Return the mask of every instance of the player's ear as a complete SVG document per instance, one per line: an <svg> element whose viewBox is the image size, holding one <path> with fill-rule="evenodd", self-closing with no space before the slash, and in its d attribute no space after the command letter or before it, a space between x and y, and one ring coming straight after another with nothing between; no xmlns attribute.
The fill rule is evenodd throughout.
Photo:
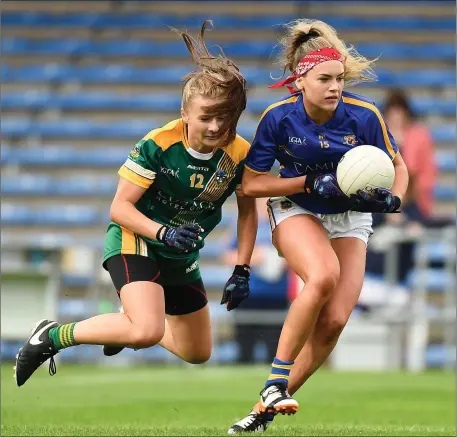
<svg viewBox="0 0 457 437"><path fill-rule="evenodd" d="M181 116L184 122L187 123L188 123L189 118L188 115L182 107L181 109Z"/></svg>
<svg viewBox="0 0 457 437"><path fill-rule="evenodd" d="M303 91L304 91L303 77L300 77L295 81L295 85L298 90Z"/></svg>

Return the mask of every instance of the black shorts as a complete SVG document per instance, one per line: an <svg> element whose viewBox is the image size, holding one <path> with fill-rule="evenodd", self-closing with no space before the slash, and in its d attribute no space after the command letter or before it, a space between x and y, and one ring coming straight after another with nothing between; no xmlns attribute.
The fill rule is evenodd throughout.
<svg viewBox="0 0 457 437"><path fill-rule="evenodd" d="M162 286L164 290L165 302L165 312L169 315L182 315L194 312L206 306L208 302L206 291L203 282L201 278L185 284L167 285L160 284L160 270L156 262L152 259L144 256L126 254L124 255L115 255L111 257L105 262L106 268L110 275L118 294L124 285L134 282L143 281L149 281L154 282Z"/></svg>

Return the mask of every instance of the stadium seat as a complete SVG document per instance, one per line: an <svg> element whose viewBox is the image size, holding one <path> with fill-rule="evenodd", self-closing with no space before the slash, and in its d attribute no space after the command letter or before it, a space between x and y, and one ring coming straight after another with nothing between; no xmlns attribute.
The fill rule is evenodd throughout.
<svg viewBox="0 0 457 437"><path fill-rule="evenodd" d="M363 55L370 58L374 58L379 56L383 59L415 59L426 60L430 59L437 60L451 60L455 59L455 48L454 44L423 44L417 45L396 43L398 44L388 43L362 43L357 45L357 50Z"/></svg>
<svg viewBox="0 0 457 437"><path fill-rule="evenodd" d="M69 226L90 226L99 223L99 213L94 207L85 205L67 205L63 206L51 205L37 209L32 208L24 205L13 205L3 203L1 211L1 218L3 225L15 226L16 225L27 225L60 226L64 227Z"/></svg>
<svg viewBox="0 0 457 437"><path fill-rule="evenodd" d="M419 243L415 248L415 258L418 259L420 253L424 250L426 258L428 262L437 262L444 263L449 260L455 260L456 256L456 249L455 244L451 244L446 242L440 241L424 243Z"/></svg>
<svg viewBox="0 0 457 437"><path fill-rule="evenodd" d="M48 175L24 174L23 173L19 176L9 176L7 175L2 178L1 191L2 195L19 196L34 196L38 195L43 196L67 196L72 197L81 196L85 197L98 196L113 196L116 189L117 180L112 177L79 177L75 176L64 178L54 178Z"/></svg>
<svg viewBox="0 0 457 437"><path fill-rule="evenodd" d="M430 292L454 292L455 284L455 273L450 273L445 270L437 268L429 268L424 270L414 269L408 273L406 281L407 286L412 289L423 287Z"/></svg>
<svg viewBox="0 0 457 437"><path fill-rule="evenodd" d="M198 28L205 18L209 18L213 20L218 29L269 28L289 22L296 17L289 15L274 16L270 15L241 16L226 14L202 14L172 15L161 13L148 13L144 14L126 13L90 13L52 14L41 12L2 12L2 24L7 27L33 26L38 27L68 27L72 28L89 27L96 29L145 28L172 26L180 28ZM455 31L455 20L448 18L430 19L426 17L405 16L391 17L387 19L383 17L328 16L326 17L318 17L340 30L395 30L400 28L407 30L440 30Z"/></svg>
<svg viewBox="0 0 457 437"><path fill-rule="evenodd" d="M1 195L18 195L20 196L25 195L27 196L44 195L52 191L52 181L50 177L46 175L35 175L22 174L15 176L10 176L6 175L2 177L1 186Z"/></svg>
<svg viewBox="0 0 457 437"><path fill-rule="evenodd" d="M455 21L450 17L448 18L430 19L426 17L404 16L391 17L385 18L386 17L346 16L329 16L325 17L318 17L339 30L349 30L353 31L354 29L367 31L380 30L396 30L400 29L407 30L437 30L442 31L444 30L455 31Z"/></svg>
<svg viewBox="0 0 457 437"><path fill-rule="evenodd" d="M10 82L33 83L49 82L54 83L70 81L70 82L95 83L164 84L176 85L192 68L188 65L175 64L173 68L157 66L153 67L138 67L128 64L106 64L74 66L70 64L63 64L53 63L22 66L12 66L2 62L2 80L6 83ZM380 86L407 87L417 87L426 86L443 88L444 87L454 87L456 79L455 70L451 69L420 69L396 71L380 69L376 70ZM251 86L258 86L273 83L270 73L276 78L283 72L275 67L268 68L240 64L240 69Z"/></svg>
<svg viewBox="0 0 457 437"><path fill-rule="evenodd" d="M444 344L429 344L426 350L425 360L427 368L440 368L450 364L455 368L456 355L455 350L455 346L449 348ZM450 359L451 363L448 363Z"/></svg>
<svg viewBox="0 0 457 437"><path fill-rule="evenodd" d="M187 48L181 41L159 42L148 39L116 39L94 41L87 39L79 39L71 38L35 40L17 37L4 37L2 41L2 50L5 55L20 54L33 56L46 55L57 55L66 56L75 55L94 56L151 57L180 58L187 58L189 54ZM380 43L362 43L357 46L358 51L365 56L373 58L379 56L385 59L455 60L455 46L451 44L431 44L414 46L410 44ZM230 42L220 45L227 56L237 58L257 58L268 59L272 53L276 44L274 40L269 41L261 40L249 40L243 41ZM212 42L208 40L208 46L211 46Z"/></svg>
<svg viewBox="0 0 457 437"><path fill-rule="evenodd" d="M434 194L437 200L444 201L454 201L456 198L456 190L455 185L437 185L434 190Z"/></svg>
<svg viewBox="0 0 457 437"><path fill-rule="evenodd" d="M438 151L436 155L437 166L441 172L455 172L456 170L456 156L454 151L449 152L447 151Z"/></svg>
<svg viewBox="0 0 457 437"><path fill-rule="evenodd" d="M163 124L151 118L145 119L127 119L109 123L104 123L96 122L92 119L76 118L68 118L63 122L60 120L48 120L38 121L34 123L29 119L25 117L18 117L8 116L3 118L2 123L2 129L4 137L17 136L28 136L32 131L34 135L45 137L80 138L95 138L99 139L120 138L124 138L134 140L141 138L148 132L155 127ZM455 141L456 137L456 128L455 124L441 124L432 127L432 134L436 143L451 143ZM248 140L251 140L256 128L256 124L252 122L241 121L238 127L238 133Z"/></svg>
<svg viewBox="0 0 457 437"><path fill-rule="evenodd" d="M55 108L67 110L109 110L136 111L179 112L181 105L181 93L170 94L161 92L149 93L120 93L105 91L82 91L66 94L55 93L34 88L24 92L2 92L2 104L4 109L28 109L33 110L45 108ZM456 105L454 100L448 100L429 98L413 98L412 103L414 111L421 116L435 114L446 116L454 116L456 112ZM274 103L273 97L267 92L265 96L258 96L248 99L248 108L251 112L262 113L270 104ZM382 101L375 103L382 108Z"/></svg>

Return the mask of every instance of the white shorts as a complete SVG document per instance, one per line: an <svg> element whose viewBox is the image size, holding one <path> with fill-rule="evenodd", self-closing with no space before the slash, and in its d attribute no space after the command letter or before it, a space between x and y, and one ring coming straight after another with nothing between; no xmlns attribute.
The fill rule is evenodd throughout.
<svg viewBox="0 0 457 437"><path fill-rule="evenodd" d="M364 213L353 211L348 211L343 213L331 214L326 214L314 213L301 207L285 197L274 197L269 199L267 206L270 222L272 232L283 221L289 217L302 214L311 215L315 217L322 223L328 234L329 239L351 237L357 238L367 244L370 236L373 232L372 227L372 217L371 213Z"/></svg>

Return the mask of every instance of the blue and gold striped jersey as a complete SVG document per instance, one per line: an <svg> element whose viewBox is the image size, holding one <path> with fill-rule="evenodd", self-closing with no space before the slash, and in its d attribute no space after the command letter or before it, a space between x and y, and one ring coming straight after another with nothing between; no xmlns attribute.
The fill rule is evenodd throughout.
<svg viewBox="0 0 457 437"><path fill-rule="evenodd" d="M309 118L304 108L302 93L298 93L271 105L266 109L261 118L245 164L248 170L259 173L268 173L277 159L280 165L280 177L288 178L311 174L322 174L336 171L337 165L344 153L359 145L373 145L380 148L393 159L398 152L398 148L378 108L364 97L344 91L342 97L331 120L321 125L316 124ZM304 208L316 213L343 213L342 206L316 195L300 193L288 197Z"/></svg>

